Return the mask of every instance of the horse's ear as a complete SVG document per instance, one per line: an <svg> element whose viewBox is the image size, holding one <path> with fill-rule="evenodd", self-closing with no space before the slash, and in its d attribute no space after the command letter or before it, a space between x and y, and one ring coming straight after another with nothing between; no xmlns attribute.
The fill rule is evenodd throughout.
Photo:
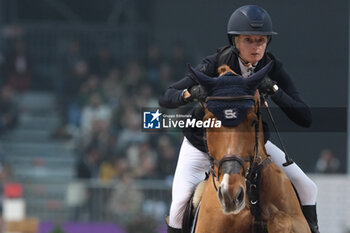
<svg viewBox="0 0 350 233"><path fill-rule="evenodd" d="M217 83L217 79L211 77L197 70L190 65L188 63L188 68L191 73L193 74L192 77L197 83L201 85L206 89L210 88Z"/></svg>
<svg viewBox="0 0 350 233"><path fill-rule="evenodd" d="M271 69L274 63L274 61L271 61L261 69L249 77L245 79L246 82L252 89L256 89L260 83L267 74Z"/></svg>

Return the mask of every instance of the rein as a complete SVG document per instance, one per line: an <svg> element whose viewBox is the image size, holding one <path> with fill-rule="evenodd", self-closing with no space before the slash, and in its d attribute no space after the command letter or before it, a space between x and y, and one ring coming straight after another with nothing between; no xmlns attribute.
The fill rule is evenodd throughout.
<svg viewBox="0 0 350 233"><path fill-rule="evenodd" d="M283 164L284 167L288 166L294 163L294 162L288 154L278 130L275 122L269 107L267 104L266 108L271 121L277 135L279 141L282 147L282 149L285 154L285 158L286 162L284 163ZM261 97L264 102L267 103L267 102L264 96L262 95Z"/></svg>

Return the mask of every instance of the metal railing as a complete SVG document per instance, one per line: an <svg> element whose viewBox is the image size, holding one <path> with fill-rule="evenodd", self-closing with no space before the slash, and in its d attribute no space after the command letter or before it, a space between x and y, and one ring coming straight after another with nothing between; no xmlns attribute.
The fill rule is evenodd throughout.
<svg viewBox="0 0 350 233"><path fill-rule="evenodd" d="M171 199L171 187L168 182L161 180L134 180L128 176L120 180L109 181L93 180L74 180L70 182L54 182L50 180L41 179L34 182L27 182L23 185L24 193L24 197L27 207L27 216L32 217L36 217L43 221L54 221L65 222L69 221L90 222L114 222L123 225L128 225L140 216L147 217L152 219L157 222L164 222L164 219L168 212Z"/></svg>

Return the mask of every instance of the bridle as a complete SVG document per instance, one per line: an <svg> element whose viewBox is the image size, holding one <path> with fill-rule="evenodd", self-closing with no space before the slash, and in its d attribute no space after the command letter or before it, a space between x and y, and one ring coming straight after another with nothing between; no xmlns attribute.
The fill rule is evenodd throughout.
<svg viewBox="0 0 350 233"><path fill-rule="evenodd" d="M242 158L237 155L228 154L219 160L214 159L214 157L210 155L208 148L206 134L206 129L204 129L204 142L207 153L208 154L211 166L209 171L212 175L212 179L216 192L219 192L215 182L219 182L221 170L223 170L223 174L239 174L242 167L242 175L245 179L246 183L246 190L249 202L250 210L251 213L254 217L254 228L256 223L260 218L261 214L260 199L260 195L261 173L262 169L272 162L272 161L269 155L261 162L261 156L258 155L259 141L259 126L261 117L260 104L259 102L255 101L255 96L251 95L244 95L240 96L229 96L225 97L217 96L211 96L206 98L204 102L201 103L204 108L208 100L234 101L245 100L250 100L254 101L255 111L257 118L254 122L255 130L255 136L254 155L249 156L249 158ZM249 167L246 172L244 164L249 161ZM214 168L216 166L218 167L217 174Z"/></svg>
<svg viewBox="0 0 350 233"><path fill-rule="evenodd" d="M255 113L258 119L254 121L255 131L255 136L254 155L252 155L248 158L241 158L240 156L231 154L225 155L222 159L218 160L214 159L210 154L208 148L206 135L206 131L204 128L204 142L207 153L209 156L211 167L209 172L212 174L213 182L216 191L218 191L215 180L215 176L218 183L221 174L221 170L229 170L229 174L239 174L242 167L242 176L250 183L256 183L252 181L257 177L258 172L260 174L261 169L271 162L271 160L269 156L261 162L261 158L258 154L259 142L259 126L261 115L259 101L258 104L255 100L255 96L251 95L242 95L240 96L211 96L206 98L202 104L203 108L207 102L211 100L229 101L250 100L254 101L255 105ZM246 171L244 164L246 161L250 163L248 170ZM214 169L214 168L216 166L218 167L217 174ZM229 165L225 165L229 162L233 162Z"/></svg>

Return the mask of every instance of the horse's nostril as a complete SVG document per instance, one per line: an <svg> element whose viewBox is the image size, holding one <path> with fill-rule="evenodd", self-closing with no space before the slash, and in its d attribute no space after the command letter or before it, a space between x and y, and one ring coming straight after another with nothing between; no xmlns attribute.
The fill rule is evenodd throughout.
<svg viewBox="0 0 350 233"><path fill-rule="evenodd" d="M242 187L240 187L240 188L237 195L236 201L239 203L241 203L243 201L244 197L244 191Z"/></svg>

